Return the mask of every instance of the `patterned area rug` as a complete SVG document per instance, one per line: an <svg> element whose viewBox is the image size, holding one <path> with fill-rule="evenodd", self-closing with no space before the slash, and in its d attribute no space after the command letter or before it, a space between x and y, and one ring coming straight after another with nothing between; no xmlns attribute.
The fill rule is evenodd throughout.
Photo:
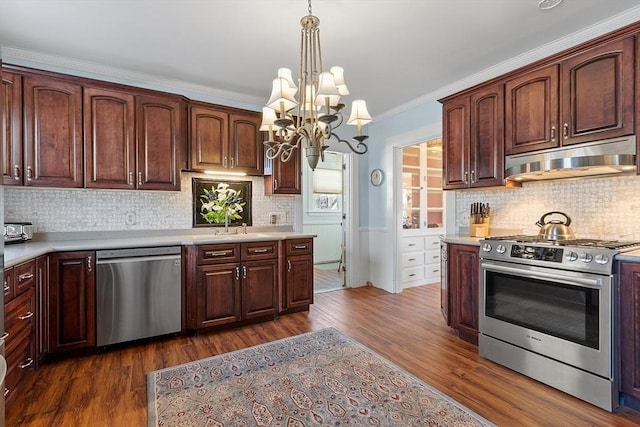
<svg viewBox="0 0 640 427"><path fill-rule="evenodd" d="M493 426L489 422L334 328L329 328L149 373L148 378L148 426L205 426L209 427L272 426L294 427L319 426Z"/></svg>

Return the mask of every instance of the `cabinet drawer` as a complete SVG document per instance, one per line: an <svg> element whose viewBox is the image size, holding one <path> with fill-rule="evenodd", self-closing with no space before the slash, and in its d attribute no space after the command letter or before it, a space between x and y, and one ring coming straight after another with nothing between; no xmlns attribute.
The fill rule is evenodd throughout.
<svg viewBox="0 0 640 427"><path fill-rule="evenodd" d="M20 341L12 351L7 353L6 359L7 363L7 372L5 386L6 399L9 400L17 391L19 384L29 373L33 372L35 365L35 340L27 338Z"/></svg>
<svg viewBox="0 0 640 427"><path fill-rule="evenodd" d="M424 241L425 241L424 237L407 237L402 239L401 246L400 250L403 252L408 251L419 251L424 250Z"/></svg>
<svg viewBox="0 0 640 427"><path fill-rule="evenodd" d="M224 262L237 262L241 260L240 243L236 244L226 244L206 245L198 246L198 250L197 261L198 265L219 263Z"/></svg>
<svg viewBox="0 0 640 427"><path fill-rule="evenodd" d="M417 266L423 264L423 252L407 252L402 254L402 268Z"/></svg>
<svg viewBox="0 0 640 427"><path fill-rule="evenodd" d="M16 265L14 268L14 295L17 296L24 292L30 288L35 287L35 282L36 266L35 259Z"/></svg>
<svg viewBox="0 0 640 427"><path fill-rule="evenodd" d="M439 250L440 246L440 238L437 234L432 236L426 236L425 239L425 250L428 250L435 249Z"/></svg>
<svg viewBox="0 0 640 427"><path fill-rule="evenodd" d="M266 242L255 242L243 243L241 249L241 258L243 261L252 260L256 260L273 259L277 258L277 242L273 241Z"/></svg>
<svg viewBox="0 0 640 427"><path fill-rule="evenodd" d="M313 254L313 238L306 238L304 239L289 239L285 241L285 252L287 256L292 255Z"/></svg>
<svg viewBox="0 0 640 427"><path fill-rule="evenodd" d="M430 283L434 281L438 281L439 282L441 278L441 268L439 264L432 264L430 265L426 265L424 269L424 274L425 279L428 279L432 281ZM431 280L431 279L435 279L436 280Z"/></svg>
<svg viewBox="0 0 640 427"><path fill-rule="evenodd" d="M35 289L31 289L15 298L5 305L5 328L8 335L5 341L6 346L5 350L8 355L17 345L20 341L32 335L35 329Z"/></svg>
<svg viewBox="0 0 640 427"><path fill-rule="evenodd" d="M431 249L424 252L424 263L427 264L439 264L440 262L440 250L438 249Z"/></svg>
<svg viewBox="0 0 640 427"><path fill-rule="evenodd" d="M422 280L424 277L424 266L417 266L419 267L414 267L403 269L402 274L402 281L407 282L417 280Z"/></svg>

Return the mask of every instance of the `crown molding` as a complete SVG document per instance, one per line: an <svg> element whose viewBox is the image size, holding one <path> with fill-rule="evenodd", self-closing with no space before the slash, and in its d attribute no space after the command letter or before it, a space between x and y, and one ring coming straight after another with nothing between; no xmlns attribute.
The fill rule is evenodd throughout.
<svg viewBox="0 0 640 427"><path fill-rule="evenodd" d="M394 116L430 102L434 102L442 98L502 75L519 68L548 57L626 26L640 21L640 6L636 6L622 13L551 42L485 69L480 72L462 79L430 93L421 96L376 116L376 120L379 121Z"/></svg>
<svg viewBox="0 0 640 427"><path fill-rule="evenodd" d="M254 110L260 110L264 101L261 97L253 96L236 92L195 84L184 81L166 78L155 75L137 72L76 59L58 56L35 51L6 46L2 46L2 54L3 62L23 66L74 75L80 77L99 79L117 83L134 85L162 91L178 93L193 99L214 102L226 105L235 104Z"/></svg>

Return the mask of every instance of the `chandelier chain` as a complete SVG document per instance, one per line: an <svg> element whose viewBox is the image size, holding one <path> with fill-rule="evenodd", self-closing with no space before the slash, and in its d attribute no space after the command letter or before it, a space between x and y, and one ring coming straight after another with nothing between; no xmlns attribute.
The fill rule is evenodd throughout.
<svg viewBox="0 0 640 427"><path fill-rule="evenodd" d="M311 0L308 0L308 11L309 15L312 15L312 11Z"/></svg>

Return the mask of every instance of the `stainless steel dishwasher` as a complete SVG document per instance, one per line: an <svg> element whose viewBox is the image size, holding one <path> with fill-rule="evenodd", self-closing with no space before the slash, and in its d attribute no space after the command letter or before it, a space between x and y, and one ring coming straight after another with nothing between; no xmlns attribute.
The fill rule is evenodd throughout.
<svg viewBox="0 0 640 427"><path fill-rule="evenodd" d="M181 247L164 247L104 250L96 251L96 338L98 346L102 346L174 333L181 332Z"/></svg>

